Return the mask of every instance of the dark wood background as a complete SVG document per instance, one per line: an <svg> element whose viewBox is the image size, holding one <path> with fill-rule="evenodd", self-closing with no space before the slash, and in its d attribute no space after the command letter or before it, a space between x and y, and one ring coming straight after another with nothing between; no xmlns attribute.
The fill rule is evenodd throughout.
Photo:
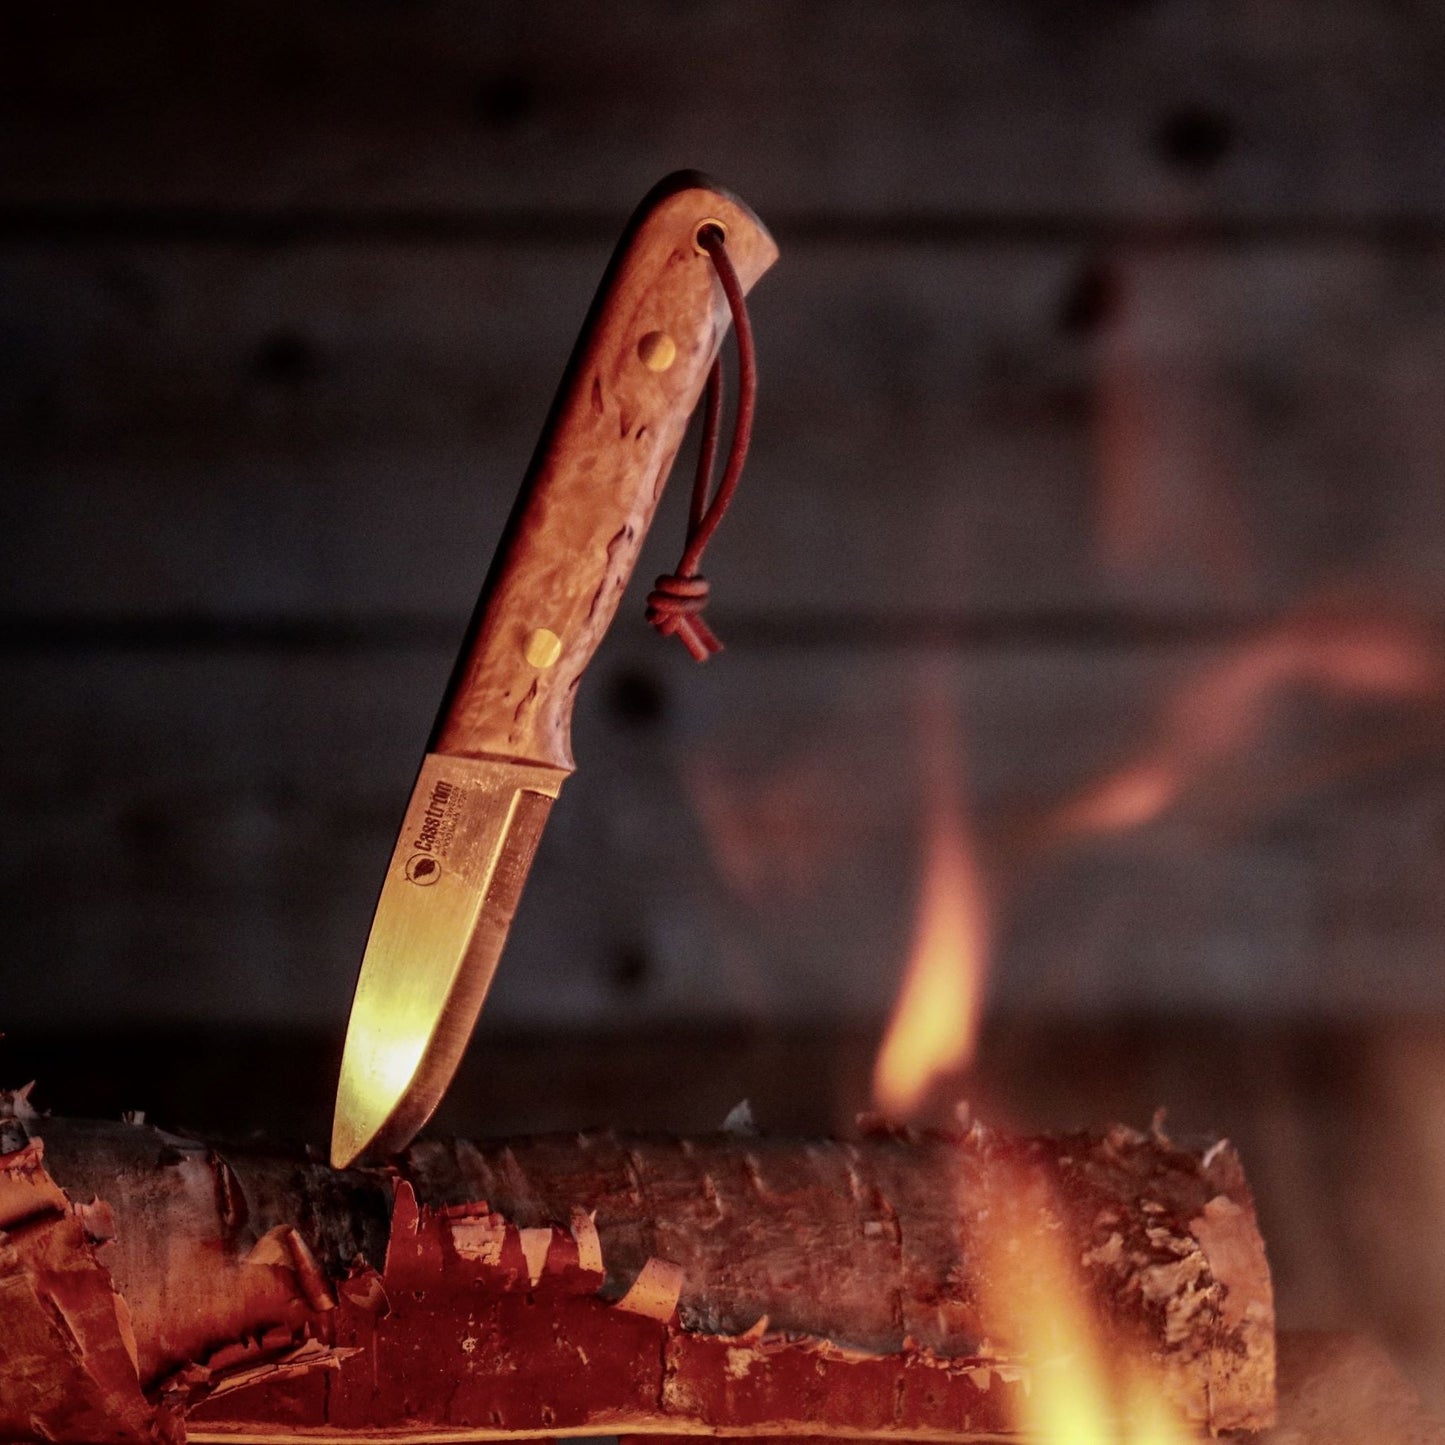
<svg viewBox="0 0 1445 1445"><path fill-rule="evenodd" d="M726 654L702 670L642 625L642 593L681 541L677 486L580 702L577 754L450 1124L483 1129L611 1120L699 1128L744 1091L780 1126L828 1128L866 1101L867 1064L906 952L929 774L928 721L946 703L995 902L994 1030L969 1091L1018 1116L1056 1123L1171 1104L1187 1126L1239 1133L1264 1200L1287 1313L1300 1324L1369 1319L1445 1398L1445 1252L1417 1245L1445 1203L1445 1147L1436 1118L1445 1070L1445 648L1445 9L1408 3L723 3L641 0L594 4L218 3L13 7L0 20L0 900L0 1063L42 1073L41 1101L81 1111L144 1103L171 1119L317 1135L376 883L457 639L593 287L629 208L668 169L700 165L740 192L775 229L784 258L753 296L763 378L755 457L708 565ZM1095 837L1067 832L1063 809L1138 757L1169 757L1183 775L1177 803L1152 824Z"/></svg>

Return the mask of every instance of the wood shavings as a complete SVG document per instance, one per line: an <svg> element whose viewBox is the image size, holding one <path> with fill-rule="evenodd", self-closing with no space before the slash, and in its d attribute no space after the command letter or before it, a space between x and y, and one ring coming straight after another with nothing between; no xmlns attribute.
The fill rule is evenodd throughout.
<svg viewBox="0 0 1445 1445"><path fill-rule="evenodd" d="M273 1360L247 1367L237 1368L218 1376L209 1394L217 1396L266 1381L277 1381L319 1370L338 1370L346 1359L359 1352L354 1349L339 1349L327 1346L318 1340L311 1339Z"/></svg>
<svg viewBox="0 0 1445 1445"><path fill-rule="evenodd" d="M29 1219L42 1215L63 1212L69 1208L69 1201L63 1190L51 1179L44 1166L44 1146L40 1139L30 1139L24 1146L0 1159L0 1229L11 1229Z"/></svg>
<svg viewBox="0 0 1445 1445"><path fill-rule="evenodd" d="M338 1301L369 1315L379 1316L389 1312L390 1304L380 1276L372 1269L364 1267L356 1273L349 1276L337 1285Z"/></svg>
<svg viewBox="0 0 1445 1445"><path fill-rule="evenodd" d="M728 1347L725 1354L727 1375L733 1379L741 1379L746 1377L753 1365L760 1357L755 1349Z"/></svg>
<svg viewBox="0 0 1445 1445"><path fill-rule="evenodd" d="M746 1137L758 1135L759 1131L752 1112L750 1101L744 1098L729 1111L722 1124L723 1133Z"/></svg>
<svg viewBox="0 0 1445 1445"><path fill-rule="evenodd" d="M526 1264L529 1282L535 1286L540 1279L544 1270L552 1239L552 1232L550 1228L525 1228L520 1231L520 1244Z"/></svg>
<svg viewBox="0 0 1445 1445"><path fill-rule="evenodd" d="M1190 1222L1190 1231L1199 1242L1211 1273L1224 1289L1220 1309L1223 1318L1232 1328L1272 1315L1272 1302L1265 1290L1269 1277L1263 1242L1256 1232L1239 1229L1242 1206L1226 1196L1220 1194L1209 1201L1200 1215Z"/></svg>
<svg viewBox="0 0 1445 1445"><path fill-rule="evenodd" d="M0 1439L79 1440L113 1442L151 1441L173 1434L175 1421L144 1398L137 1370L137 1347L124 1301L116 1294L109 1271L101 1264L82 1217L44 1168L42 1142L33 1140L0 1171L0 1379Z"/></svg>
<svg viewBox="0 0 1445 1445"><path fill-rule="evenodd" d="M649 1259L625 1295L616 1304L616 1309L661 1321L669 1320L675 1313L685 1278L684 1272L680 1266L654 1257Z"/></svg>
<svg viewBox="0 0 1445 1445"><path fill-rule="evenodd" d="M574 1206L571 1211L571 1233L576 1243L578 1254L578 1267L583 1271L600 1275L604 1273L604 1258L594 1212L580 1206Z"/></svg>
<svg viewBox="0 0 1445 1445"><path fill-rule="evenodd" d="M231 1342L204 1358L186 1366L159 1385L158 1393L177 1405L193 1405L260 1384L270 1384L321 1370L338 1370L344 1361L357 1353L355 1348L336 1348L310 1336L297 1342L286 1328L275 1328L257 1337Z"/></svg>
<svg viewBox="0 0 1445 1445"><path fill-rule="evenodd" d="M30 1123L38 1120L39 1115L30 1100L36 1081L32 1080L17 1090L0 1090L0 1119L14 1119L24 1123Z"/></svg>
<svg viewBox="0 0 1445 1445"><path fill-rule="evenodd" d="M476 1214L469 1213L449 1216L448 1223L452 1245L459 1255L482 1264L494 1266L500 1262L506 1230L505 1220L487 1211Z"/></svg>
<svg viewBox="0 0 1445 1445"><path fill-rule="evenodd" d="M1117 1230L1108 1236L1104 1243L1084 1253L1081 1258L1081 1263L1086 1267L1101 1267L1115 1268L1121 1263L1124 1251L1124 1242L1121 1234Z"/></svg>
<svg viewBox="0 0 1445 1445"><path fill-rule="evenodd" d="M289 1270L295 1275L298 1288L308 1307L316 1311L327 1311L336 1308L336 1302L311 1250L297 1230L289 1225L280 1225L270 1230L257 1242L244 1261L247 1265L276 1267Z"/></svg>
<svg viewBox="0 0 1445 1445"><path fill-rule="evenodd" d="M94 1245L101 1245L114 1239L116 1235L116 1225L113 1211L107 1201L95 1199L87 1203L77 1202L72 1205L73 1211L82 1224L88 1242Z"/></svg>

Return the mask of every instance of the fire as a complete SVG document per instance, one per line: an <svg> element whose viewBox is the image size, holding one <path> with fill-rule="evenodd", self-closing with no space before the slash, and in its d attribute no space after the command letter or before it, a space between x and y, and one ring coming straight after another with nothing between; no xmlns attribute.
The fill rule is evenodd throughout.
<svg viewBox="0 0 1445 1445"><path fill-rule="evenodd" d="M1049 1445L1182 1445L1190 1439L1145 1361L1119 1341L1111 1339L1092 1317L1080 1269L1072 1264L1061 1242L1067 1231L1038 1227L1039 1219L1058 1218L1057 1204L1042 1181L1019 1166L991 1160L987 1202L971 1214L969 1236L982 1264L980 1310L993 1348L1025 1362L1029 1373L1014 1425L1029 1439Z"/></svg>
<svg viewBox="0 0 1445 1445"><path fill-rule="evenodd" d="M977 1041L987 972L988 910L974 843L955 787L944 787L929 834L916 928L902 987L875 1063L873 1090L876 1106L890 1117L906 1117L919 1109L935 1081L969 1065Z"/></svg>
<svg viewBox="0 0 1445 1445"><path fill-rule="evenodd" d="M1445 686L1445 671L1437 638L1427 629L1396 620L1369 620L1322 612L1302 612L1266 630L1223 659L1201 670L1172 696L1158 717L1153 737L1140 756L1063 805L1053 816L1050 832L1056 837L1123 831L1150 823L1171 809L1194 784L1238 754L1266 727L1271 708L1292 688L1304 688L1332 701L1405 701L1436 696Z"/></svg>
<svg viewBox="0 0 1445 1445"><path fill-rule="evenodd" d="M1111 833L1145 825L1166 812L1179 796L1185 782L1181 770L1163 758L1147 757L1108 776L1097 785L1060 810L1056 818L1057 831L1066 835L1081 833Z"/></svg>

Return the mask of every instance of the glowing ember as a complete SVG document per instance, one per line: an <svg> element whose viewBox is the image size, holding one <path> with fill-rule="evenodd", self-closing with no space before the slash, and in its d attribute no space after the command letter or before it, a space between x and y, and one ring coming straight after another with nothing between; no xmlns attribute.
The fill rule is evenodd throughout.
<svg viewBox="0 0 1445 1445"><path fill-rule="evenodd" d="M930 831L915 935L901 990L875 1064L873 1090L876 1106L891 1117L906 1117L920 1106L935 1081L966 1066L972 1058L978 1032L986 979L988 935L987 906L973 843L954 788L945 788Z"/></svg>

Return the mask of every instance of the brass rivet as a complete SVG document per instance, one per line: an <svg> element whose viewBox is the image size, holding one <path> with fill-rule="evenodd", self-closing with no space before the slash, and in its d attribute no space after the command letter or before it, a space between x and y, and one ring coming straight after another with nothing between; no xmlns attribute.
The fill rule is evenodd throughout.
<svg viewBox="0 0 1445 1445"><path fill-rule="evenodd" d="M644 335L639 341L637 347L638 356L648 369L659 373L668 370L674 363L677 353L676 343L670 335L662 331L653 331Z"/></svg>
<svg viewBox="0 0 1445 1445"><path fill-rule="evenodd" d="M539 669L548 669L556 663L562 653L562 642L559 636L547 628L537 628L529 635L525 644L524 655L528 664Z"/></svg>
<svg viewBox="0 0 1445 1445"><path fill-rule="evenodd" d="M719 219L709 217L700 222L694 229L693 236L694 249L700 254L707 255L707 249L701 242L701 235L710 229L718 232L722 240L726 243L727 233L727 226Z"/></svg>

